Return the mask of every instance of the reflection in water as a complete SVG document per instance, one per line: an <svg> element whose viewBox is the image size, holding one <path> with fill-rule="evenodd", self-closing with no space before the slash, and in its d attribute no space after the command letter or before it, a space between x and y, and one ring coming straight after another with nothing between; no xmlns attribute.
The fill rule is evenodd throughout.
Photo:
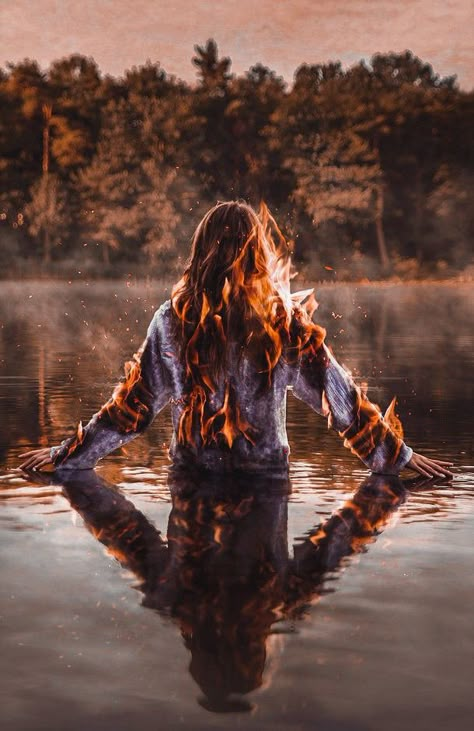
<svg viewBox="0 0 474 731"><path fill-rule="evenodd" d="M292 397L288 401L288 431L291 447L292 495L288 483L274 479L270 485L238 479L230 485L204 484L171 475L167 486L167 447L172 431L168 412L161 415L143 436L102 462L99 472L111 485L92 475L70 476L64 489L91 529L139 579L144 604L171 618L181 630L191 658L191 673L203 690L203 704L215 709L250 708L245 691L264 683L267 692L258 694L259 714L244 717L246 728L374 728L396 731L406 727L471 729L474 644L470 611L474 598L472 563L473 503L472 382L474 355L472 325L474 290L470 284L429 285L328 286L318 292L318 321L326 327L338 358L369 384L369 393L383 405L397 392L408 442L427 454L454 460L459 467L453 486L428 485L401 505L406 493L400 482L365 482L342 511L330 517L333 507L352 493L365 472L318 415ZM97 562L95 550L87 551L87 536L71 523L60 484L36 486L15 472L19 453L44 444L58 443L80 419L86 420L110 394L124 362L139 345L155 308L169 295L153 284L24 282L3 284L0 305L0 534L2 558L3 693L1 719L9 706L14 729L127 729L133 724L155 730L157 714L163 728L207 728L212 721L193 700L174 632L150 612L143 612L123 590L120 577ZM343 589L306 623L281 656L279 646L307 606L336 583L331 581L346 564L352 565ZM400 504L398 528L355 569L349 554L364 550ZM163 528L163 537L113 486L118 486ZM310 526L316 513L328 522L295 541ZM222 729L235 729L233 715L213 720ZM164 536L171 488L173 500L168 539ZM167 667L157 683L152 676L156 667Z"/></svg>
<svg viewBox="0 0 474 731"><path fill-rule="evenodd" d="M123 566L129 569L138 577L144 605L172 617L179 627L186 647L191 652L190 673L203 692L202 706L213 711L246 711L253 707L242 696L262 686L268 636L277 630L274 623L301 618L307 605L325 592L324 583L329 574L336 571L345 557L364 551L407 496L408 490L398 478L373 475L365 480L351 498L325 522L312 529L294 547L294 558L290 557L287 539L288 498L291 484L286 476L258 477L236 476L223 482L216 477L170 471L169 485L172 498L172 508L169 516L167 540L132 503L93 471L57 472L52 479L60 482L71 505L82 517L91 532Z"/></svg>

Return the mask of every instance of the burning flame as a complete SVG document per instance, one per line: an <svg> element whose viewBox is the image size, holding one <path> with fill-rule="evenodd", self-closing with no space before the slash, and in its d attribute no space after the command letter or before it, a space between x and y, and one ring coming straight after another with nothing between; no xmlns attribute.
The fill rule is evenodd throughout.
<svg viewBox="0 0 474 731"><path fill-rule="evenodd" d="M396 399L394 398L383 416L378 406L370 402L361 390L356 388L356 416L350 427L339 433L344 439L344 445L359 457L363 459L369 456L379 442L384 441L385 446L388 451L390 464L394 464L398 458L403 442L403 429L400 421L395 412Z"/></svg>
<svg viewBox="0 0 474 731"><path fill-rule="evenodd" d="M396 397L394 397L391 402L384 414L384 420L399 439L403 440L404 435L403 428L402 424L398 416L395 412L396 404Z"/></svg>
<svg viewBox="0 0 474 731"><path fill-rule="evenodd" d="M83 443L85 434L82 424L82 421L79 421L76 430L75 434L68 445L67 450L64 456L61 460L62 462L66 459Z"/></svg>
<svg viewBox="0 0 474 731"><path fill-rule="evenodd" d="M144 342L138 352L134 354L133 359L125 363L123 379L117 384L111 398L102 407L98 413L97 418L101 420L107 420L119 430L124 433L139 430L145 426L150 414L149 404L152 398L152 394L143 382L141 371L141 357L145 346ZM55 460L56 465L60 464L70 457L83 443L85 436L85 432L80 421L75 434L67 444L67 449L63 455L60 451Z"/></svg>
<svg viewBox="0 0 474 731"><path fill-rule="evenodd" d="M195 386L182 413L179 423L178 432L178 442L182 444L191 444L196 446L194 435L196 422L199 424L199 430L203 444L208 445L214 442L223 442L231 449L236 438L241 435L254 446L255 440L252 427L242 416L236 397L235 388L227 381L225 388L223 404L215 413L210 410L206 392L201 386Z"/></svg>
<svg viewBox="0 0 474 731"><path fill-rule="evenodd" d="M150 410L149 404L152 399L152 394L143 382L141 371L141 357L145 345L144 343L138 352L134 354L133 359L125 363L125 375L122 381L117 384L111 398L101 409L99 413L99 418L107 417L119 430L125 433L132 431L137 431L143 427L149 418Z"/></svg>

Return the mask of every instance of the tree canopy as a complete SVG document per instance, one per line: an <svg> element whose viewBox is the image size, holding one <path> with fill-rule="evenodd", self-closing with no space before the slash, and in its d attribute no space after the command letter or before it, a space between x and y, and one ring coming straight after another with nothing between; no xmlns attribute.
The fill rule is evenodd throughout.
<svg viewBox="0 0 474 731"><path fill-rule="evenodd" d="M155 268L157 276L180 266L188 251L190 235L204 212L218 200L241 198L256 206L264 199L293 243L298 266L314 278L324 278L331 271L350 277L457 272L471 263L474 223L472 214L474 93L460 90L454 77L440 77L429 64L409 52L376 55L345 70L339 62L299 66L291 86L270 69L259 63L240 76L232 73L231 59L221 55L214 39L194 47L195 84L188 84L168 74L159 63L146 62L115 78L102 74L94 60L78 54L54 61L46 71L30 59L0 69L0 249L10 266L19 257L51 267L56 263L88 263L108 274L120 265Z"/></svg>

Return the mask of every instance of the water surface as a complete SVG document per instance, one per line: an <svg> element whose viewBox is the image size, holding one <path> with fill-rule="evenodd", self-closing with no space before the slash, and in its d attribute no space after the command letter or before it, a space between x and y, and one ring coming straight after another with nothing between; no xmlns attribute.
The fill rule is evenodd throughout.
<svg viewBox="0 0 474 731"><path fill-rule="evenodd" d="M34 283L0 284L0 539L2 547L2 693L0 718L8 729L128 729L133 722L145 730L159 728L351 729L472 728L474 659L473 605L474 453L472 442L473 294L470 285L364 286L325 287L317 292L320 305L317 315L338 358L369 386L369 396L384 408L396 393L408 443L424 453L451 459L460 466L455 481L413 488L397 480L373 479L317 414L289 396L288 425L292 463L289 482L235 480L212 484L171 472L166 453L170 438L169 413L165 410L145 434L102 462L94 475L28 482L14 472L20 452L39 445L56 444L107 399L124 363L139 345L154 311L167 295L158 285L133 283Z"/></svg>

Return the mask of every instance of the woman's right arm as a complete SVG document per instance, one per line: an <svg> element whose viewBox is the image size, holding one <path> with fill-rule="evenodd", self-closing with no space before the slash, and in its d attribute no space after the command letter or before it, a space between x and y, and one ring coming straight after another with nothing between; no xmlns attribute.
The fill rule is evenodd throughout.
<svg viewBox="0 0 474 731"><path fill-rule="evenodd" d="M53 463L57 469L92 469L101 458L130 441L145 430L169 400L171 394L168 373L163 363L161 342L162 306L155 315L149 326L145 340L133 359L125 364L125 375L117 385L111 397L91 419L85 427L79 424L75 435L48 450L34 450L24 455L27 459L20 467L24 469L39 469L43 466Z"/></svg>

